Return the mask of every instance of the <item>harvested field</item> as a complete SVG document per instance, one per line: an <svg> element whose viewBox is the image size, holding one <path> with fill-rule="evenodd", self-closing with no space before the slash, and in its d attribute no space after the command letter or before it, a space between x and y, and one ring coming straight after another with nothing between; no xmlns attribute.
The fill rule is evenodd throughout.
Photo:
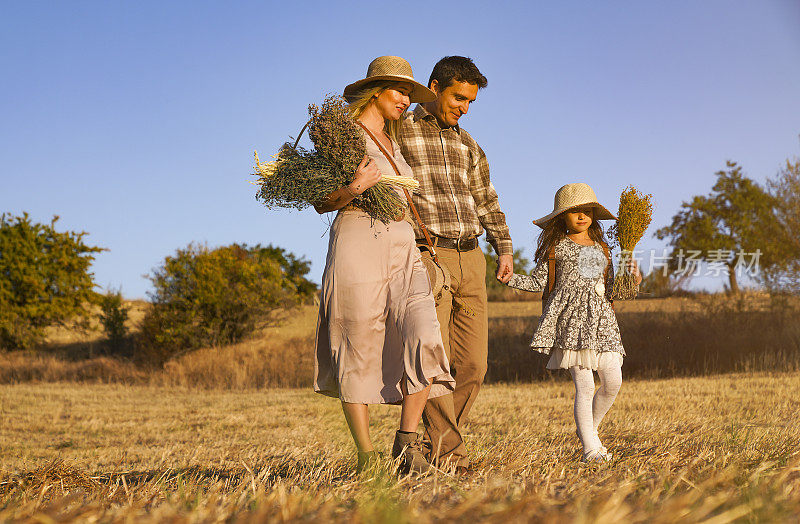
<svg viewBox="0 0 800 524"><path fill-rule="evenodd" d="M100 520L112 521L325 520L365 522L432 522L438 520L504 522L539 520L666 522L796 521L800 516L800 373L763 374L627 381L600 434L615 458L611 464L590 468L578 462L579 450L572 419L572 385L562 379L529 384L485 386L465 429L477 474L462 481L437 473L423 479L397 478L388 460L377 475L357 477L353 472L354 450L337 402L306 390L272 389L198 391L186 388L145 386L54 384L0 386L2 469L0 476L0 521ZM400 411L394 406L372 408L372 426L378 448L387 450Z"/></svg>

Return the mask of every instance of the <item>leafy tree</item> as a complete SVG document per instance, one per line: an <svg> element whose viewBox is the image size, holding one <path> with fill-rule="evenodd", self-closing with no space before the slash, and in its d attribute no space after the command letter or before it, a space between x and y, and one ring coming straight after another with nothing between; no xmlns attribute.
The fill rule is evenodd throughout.
<svg viewBox="0 0 800 524"><path fill-rule="evenodd" d="M276 261L280 266L286 278L286 284L290 286L288 290L296 293L301 301L305 302L314 297L318 290L317 285L304 277L310 272L311 262L302 257L298 258L292 253L282 248L270 245L264 247L257 245L250 250L269 257Z"/></svg>
<svg viewBox="0 0 800 524"><path fill-rule="evenodd" d="M693 197L691 201L682 203L680 211L673 216L671 225L659 229L655 234L658 239L668 239L672 250L670 269L675 270L681 262L680 252L701 251L698 260L721 262L727 267L730 291L738 292L736 268L740 253L754 253L760 251L760 267L771 266L779 257L776 247L776 239L780 237L775 211L775 199L753 180L743 175L741 168L735 162L727 161L727 169L716 173L717 179L709 195Z"/></svg>
<svg viewBox="0 0 800 524"><path fill-rule="evenodd" d="M793 161L787 160L786 165L782 168L774 179L768 180L767 186L776 203L776 214L782 238L776 243L781 250L781 260L773 267L767 268L766 277L768 288L772 290L800 293L800 159Z"/></svg>
<svg viewBox="0 0 800 524"><path fill-rule="evenodd" d="M484 243L483 250L486 261L486 277L485 277L488 299L491 301L498 301L509 300L510 297L516 297L513 291L504 284L498 281L496 277L497 265L497 259L494 250L488 243ZM516 249L513 253L513 263L514 273L519 274L527 274L529 270L530 262L523 254L523 249ZM527 292L522 298L531 298Z"/></svg>
<svg viewBox="0 0 800 524"><path fill-rule="evenodd" d="M143 359L161 363L177 353L200 347L234 343L253 333L256 329L273 321L272 311L296 305L298 297L294 282L289 280L269 249L235 244L214 249L191 244L187 248L177 250L175 255L166 257L162 265L155 269L150 277L154 290L148 294L153 304L142 321L138 353Z"/></svg>
<svg viewBox="0 0 800 524"><path fill-rule="evenodd" d="M43 341L46 326L62 324L69 320L76 321L79 327L87 327L90 314L87 304L95 302L93 275L89 270L95 254L104 250L84 243L85 232L58 232L55 228L58 217L54 217L49 225L32 222L27 213L16 217L3 213L0 217L0 347L8 349L19 349L28 348Z"/></svg>

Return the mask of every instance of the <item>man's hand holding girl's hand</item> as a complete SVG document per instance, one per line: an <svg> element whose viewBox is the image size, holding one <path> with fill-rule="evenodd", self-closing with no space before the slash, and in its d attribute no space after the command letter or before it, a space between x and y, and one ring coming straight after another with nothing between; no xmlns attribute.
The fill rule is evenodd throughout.
<svg viewBox="0 0 800 524"><path fill-rule="evenodd" d="M512 278L513 274L513 256L507 254L505 255L500 255L498 258L496 279L505 284Z"/></svg>

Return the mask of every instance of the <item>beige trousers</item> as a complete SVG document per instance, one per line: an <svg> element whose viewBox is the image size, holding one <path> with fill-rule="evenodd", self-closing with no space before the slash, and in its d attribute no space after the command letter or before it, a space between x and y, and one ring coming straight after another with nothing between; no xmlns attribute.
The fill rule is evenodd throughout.
<svg viewBox="0 0 800 524"><path fill-rule="evenodd" d="M438 259L451 272L451 289L444 292L436 310L441 329L444 346L456 384L454 393L428 399L422 418L426 427L425 442L430 448L429 461L467 466L469 461L462 437L461 429L475 400L487 370L488 336L487 296L485 282L486 260L480 247L463 253L452 249L437 248ZM423 256L430 256L427 251L423 251Z"/></svg>

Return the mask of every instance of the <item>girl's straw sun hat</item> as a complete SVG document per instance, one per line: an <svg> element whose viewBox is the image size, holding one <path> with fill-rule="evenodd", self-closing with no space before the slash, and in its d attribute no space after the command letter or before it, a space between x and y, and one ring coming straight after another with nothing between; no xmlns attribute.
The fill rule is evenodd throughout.
<svg viewBox="0 0 800 524"><path fill-rule="evenodd" d="M410 102L429 102L436 99L436 94L428 88L414 80L411 66L405 59L395 56L382 56L375 59L369 64L366 77L345 87L343 95L345 99L351 102L357 93L369 83L381 80L394 80L411 84Z"/></svg>
<svg viewBox="0 0 800 524"><path fill-rule="evenodd" d="M590 186L584 183L573 183L562 186L557 192L554 199L554 210L549 214L532 222L543 229L550 220L560 214L573 208L588 206L595 208L593 220L614 220L618 219L603 206L598 203L596 195Z"/></svg>

